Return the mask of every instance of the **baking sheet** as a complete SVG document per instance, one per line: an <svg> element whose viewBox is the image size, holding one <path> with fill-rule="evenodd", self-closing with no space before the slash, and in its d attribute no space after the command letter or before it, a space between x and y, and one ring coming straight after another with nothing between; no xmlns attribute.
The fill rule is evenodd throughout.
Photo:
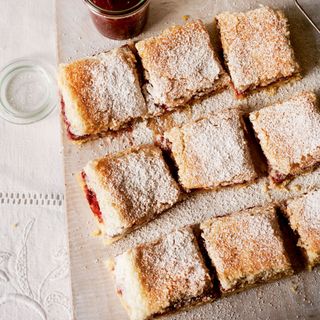
<svg viewBox="0 0 320 320"><path fill-rule="evenodd" d="M75 177L88 160L132 146L152 142L153 133L146 123L140 123L130 132L124 132L79 146L68 141L62 125L62 136L64 148L66 195L66 210L69 234L71 275L75 318L79 320L127 319L126 314L115 294L110 276L103 266L103 262L108 256L120 253L132 246L158 237L174 228L201 221L212 216L299 195L320 186L320 169L312 173L300 177L290 184L289 190L266 191L267 181L263 178L256 183L247 187L225 188L218 192L195 193L186 201L176 206L157 219L108 248L102 245L102 239L92 235L97 228ZM144 32L139 39L151 36L175 23L182 24L184 15L204 19L210 32L213 33L213 17L218 13L226 10L235 11L252 9L264 4L284 9L290 21L292 42L298 59L303 69L304 80L283 86L275 96L263 91L250 97L241 103L247 103L250 109L258 109L278 100L288 98L295 92L305 89L314 89L319 95L320 81L320 37L307 22L291 1L257 1L165 0L152 0L149 21ZM201 306L165 317L169 319L295 319L320 319L320 268L310 272L303 272L290 278L266 285ZM85 5L79 0L56 0L58 52L60 62L64 62L122 45L123 42L110 40L99 35L90 21ZM228 90L193 107L186 117L194 119L205 113L223 110L239 103ZM186 116L177 114L171 120L178 124L185 122ZM159 120L160 126L164 127L169 123ZM317 0L308 3L316 8Z"/></svg>

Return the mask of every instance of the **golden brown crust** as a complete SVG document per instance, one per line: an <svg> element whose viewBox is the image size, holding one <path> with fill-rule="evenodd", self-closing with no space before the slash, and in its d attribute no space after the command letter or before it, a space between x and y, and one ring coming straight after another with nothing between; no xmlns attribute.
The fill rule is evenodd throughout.
<svg viewBox="0 0 320 320"><path fill-rule="evenodd" d="M320 162L320 143L318 138L320 135L320 115L317 104L317 99L315 94L309 91L305 91L297 94L290 99L281 103L276 104L251 113L250 118L257 137L259 140L263 151L269 163L270 171L270 175L273 179L275 183L279 182L310 169Z"/></svg>
<svg viewBox="0 0 320 320"><path fill-rule="evenodd" d="M179 73L175 79L163 74L158 74L159 86L174 98L174 106L169 103L164 107L153 95L145 93L147 104L142 94L136 63L136 57L128 45L105 52L67 64L59 65L59 84L62 96L62 111L64 120L66 124L69 138L77 142L84 142L102 135L103 137L109 130L118 130L126 127L136 120L153 117L164 113L177 105L182 105L187 101L198 98L203 95L212 91L217 92L225 88L229 82L229 76L223 71L210 43L209 35L201 21L194 21L182 27L177 26L163 32L165 42L166 37L170 38L172 46L180 48L184 46L190 50L194 50L193 41L199 48L188 58L194 58L196 61L190 61L178 52L176 52L181 61L177 63L178 69L173 71L174 67L171 65L171 71ZM148 46L156 37L138 43L137 47ZM162 77L167 78L165 88L161 86ZM170 52L164 65L169 66ZM193 56L200 54L201 61ZM160 45L160 41L155 41L155 46ZM195 41L196 35L199 37L199 41ZM192 74L190 68L196 68ZM154 52L150 49L152 59ZM161 68L155 70L161 73ZM160 48L157 52L161 55ZM173 56L173 61L177 60Z"/></svg>
<svg viewBox="0 0 320 320"><path fill-rule="evenodd" d="M148 159L157 159L157 161L161 162L161 168L164 172L163 173L169 178L170 176L170 184L179 194L179 188L175 181L171 177L168 169L163 159L160 149L154 146L145 146L135 149L130 149L116 155L117 156L112 156L101 159L97 164L96 168L104 181L108 181L108 187L113 189L112 192L115 202L119 206L118 209L124 219L130 224L135 222L137 212L136 210L140 211L143 208L137 208L135 202L137 199L132 199L132 194L126 193L126 189L122 181L119 185L118 174L129 174L129 168L124 168L124 172L119 168L117 164L128 156L135 154L138 155L143 154ZM142 178L138 167L136 171L137 175L131 178L138 179ZM161 210L171 206L173 204L168 204L162 203ZM155 208L149 207L150 213ZM154 195L148 194L151 198ZM158 178L162 178L159 175ZM147 178L152 178L151 176Z"/></svg>
<svg viewBox="0 0 320 320"><path fill-rule="evenodd" d="M68 123L70 132L77 138L88 135L93 135L105 132L109 130L117 130L126 125L133 119L144 117L148 113L145 102L140 87L139 78L136 66L136 59L133 53L128 46L124 46L107 52L103 52L98 55L75 61L69 64L60 65L59 70L59 84L65 105L64 110L65 121Z"/></svg>
<svg viewBox="0 0 320 320"><path fill-rule="evenodd" d="M157 117L151 118L148 121L148 127L153 131L157 138L160 138L165 132L170 130L175 127L180 127L197 119L212 112L207 110L199 112L199 109L208 101L207 97L203 97L194 99L189 102L182 107L180 107L171 112L167 112ZM229 86L230 79L227 74L224 74L215 82L214 87L214 94L220 92L224 89Z"/></svg>
<svg viewBox="0 0 320 320"><path fill-rule="evenodd" d="M213 218L201 224L201 228L203 232L203 236L208 253L211 260L216 269L219 281L224 292L236 291L242 289L260 282L264 282L292 274L291 266L284 248L278 224L274 207L269 206L267 207L259 207L242 211L226 216Z"/></svg>
<svg viewBox="0 0 320 320"><path fill-rule="evenodd" d="M155 146L147 145L132 149L89 162L84 169L89 187L96 194L100 209L104 218L106 235L110 237L109 242L122 236L143 223L150 220L156 215L161 213L182 199L182 194L178 185L172 177L168 168L163 158L161 150Z"/></svg>
<svg viewBox="0 0 320 320"><path fill-rule="evenodd" d="M251 181L257 177L250 155L249 149L245 139L241 119L241 112L237 108L223 113L215 114L185 125L180 128L174 128L164 134L164 137L168 139L171 145L171 151L179 169L179 179L184 188L188 189L203 188L216 188L221 186Z"/></svg>
<svg viewBox="0 0 320 320"><path fill-rule="evenodd" d="M209 274L202 257L197 242L190 227L185 229L176 231L172 234L153 243L141 245L136 248L136 264L139 271L141 282L150 303L155 310L165 309L164 306L172 307L181 305L187 301L191 300L208 292L212 287L212 283Z"/></svg>
<svg viewBox="0 0 320 320"><path fill-rule="evenodd" d="M163 237L153 242L140 245L130 251L133 258L131 262L136 273L140 289L139 295L144 297L144 306L149 316L160 314L210 299L213 288L212 281L201 254L195 237L191 228L187 227L179 230L174 231ZM120 259L116 258L113 268L117 272L122 267L116 264ZM128 285L124 290L130 290ZM123 292L123 296L126 296L126 292ZM120 274L119 279L122 278Z"/></svg>
<svg viewBox="0 0 320 320"><path fill-rule="evenodd" d="M309 193L305 196L288 201L287 206L285 211L292 229L296 232L299 237L298 245L303 249L308 262L309 269L320 263L320 189Z"/></svg>
<svg viewBox="0 0 320 320"><path fill-rule="evenodd" d="M76 106L77 105L79 112L88 133L97 131L102 123L102 119L98 114L94 115L93 110L94 112L96 106L95 102L90 95L90 92L84 90L81 94L83 88L87 87L87 84L92 82L92 75L87 70L99 66L99 61L93 58L76 61L63 67L62 75L63 79L63 84L69 87L71 98Z"/></svg>
<svg viewBox="0 0 320 320"><path fill-rule="evenodd" d="M294 76L300 72L300 68L295 59L293 50L290 43L288 23L282 11L278 10L274 10L268 7L263 7L246 12L228 13L230 12L221 13L216 17L225 59L230 73L234 88L238 94L260 87L266 86L274 82Z"/></svg>
<svg viewBox="0 0 320 320"><path fill-rule="evenodd" d="M216 83L222 77L229 78L223 70L218 60L211 44L209 35L202 21L196 20L181 26L174 26L164 31L161 35L138 42L136 47L141 58L145 72L145 76L148 81L147 89L156 104L164 104L168 110L188 102L193 98L219 89L225 85L217 85L215 88Z"/></svg>

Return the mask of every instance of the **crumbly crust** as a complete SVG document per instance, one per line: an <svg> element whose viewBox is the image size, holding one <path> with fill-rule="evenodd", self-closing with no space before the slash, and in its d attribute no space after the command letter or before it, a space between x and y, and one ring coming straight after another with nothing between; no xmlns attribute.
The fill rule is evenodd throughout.
<svg viewBox="0 0 320 320"><path fill-rule="evenodd" d="M291 228L299 235L298 245L303 249L307 258L309 269L320 263L320 189L309 193L305 196L288 201L286 209L286 214L289 220Z"/></svg>
<svg viewBox="0 0 320 320"><path fill-rule="evenodd" d="M164 137L169 140L173 156L177 164L179 171L179 178L181 183L185 189L208 188L215 188L219 186L241 183L255 179L257 176L250 155L249 149L245 139L241 119L241 113L237 108L223 113L215 114L179 128L174 128L164 134Z"/></svg>
<svg viewBox="0 0 320 320"><path fill-rule="evenodd" d="M178 185L172 177L168 168L163 158L161 150L154 146L142 146L142 147L125 151L114 155L110 155L97 160L90 161L84 169L87 176L88 187L95 192L101 209L105 226L106 235L112 238L118 238L128 232L133 228L151 219L156 215L171 207L181 199L182 195Z"/></svg>
<svg viewBox="0 0 320 320"><path fill-rule="evenodd" d="M62 64L59 68L59 84L65 106L65 114L66 120L70 125L70 130L73 135L79 137L87 135L92 135L111 130L117 130L132 120L132 119L144 117L147 113L147 109L145 101L141 91L138 74L136 66L136 59L129 46L124 46L107 52L103 52L94 56L75 61L69 64Z"/></svg>
<svg viewBox="0 0 320 320"><path fill-rule="evenodd" d="M305 91L297 94L287 101L273 105L251 113L250 118L254 129L263 151L269 163L270 171L270 175L275 182L281 182L289 176L296 175L311 168L320 162L320 115L317 103L317 99L314 93Z"/></svg>
<svg viewBox="0 0 320 320"><path fill-rule="evenodd" d="M156 104L164 104L168 110L177 106L182 105L189 101L193 98L220 89L216 84L219 79L228 77L223 70L211 44L209 35L202 21L196 20L181 26L174 26L164 31L161 35L138 42L136 47L141 58L146 78L148 82L147 89Z"/></svg>
<svg viewBox="0 0 320 320"><path fill-rule="evenodd" d="M263 282L279 278L283 276L292 274L292 269L283 245L274 207L269 206L267 207L258 207L231 214L227 216L213 218L201 224L205 245L211 260L216 269L221 286L223 292L237 291L253 285L259 282Z"/></svg>
<svg viewBox="0 0 320 320"><path fill-rule="evenodd" d="M177 230L158 240L151 243L143 244L129 251L133 258L130 263L132 264L135 271L135 277L139 283L139 297L143 297L140 304L133 306L137 302L128 300L124 301L132 320L133 314L137 314L136 309L142 308L144 312L139 312L141 316L134 319L146 319L154 315L161 314L169 310L173 310L182 306L189 304L198 299L204 299L212 289L212 281L201 254L195 237L191 228L188 227L180 230ZM129 283L124 284L122 280L125 276L118 271L123 267L118 263L121 259L122 255L115 258L112 269L115 276L117 291L120 295L122 299L129 296L128 291L132 289ZM132 280L127 279L127 282Z"/></svg>
<svg viewBox="0 0 320 320"><path fill-rule="evenodd" d="M295 59L294 53L290 42L289 33L288 22L282 11L278 10L274 10L268 7L262 7L257 9L246 12L241 12L233 13L227 12L219 14L216 18L226 63L229 70L234 87L238 94L260 87L266 86L274 82L288 78L299 73L300 69L298 64Z"/></svg>

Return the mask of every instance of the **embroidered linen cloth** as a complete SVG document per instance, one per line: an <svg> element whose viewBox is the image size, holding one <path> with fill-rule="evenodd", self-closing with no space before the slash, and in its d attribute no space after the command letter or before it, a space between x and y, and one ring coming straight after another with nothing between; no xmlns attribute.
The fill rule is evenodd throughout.
<svg viewBox="0 0 320 320"><path fill-rule="evenodd" d="M67 249L65 216L63 210L63 195L64 185L58 109L39 123L23 126L11 124L0 119L0 272L0 319L6 320L71 319L71 297ZM0 69L12 60L23 57L39 58L56 65L56 45L55 0L34 1L30 0L19 0L15 1L1 0L0 5Z"/></svg>

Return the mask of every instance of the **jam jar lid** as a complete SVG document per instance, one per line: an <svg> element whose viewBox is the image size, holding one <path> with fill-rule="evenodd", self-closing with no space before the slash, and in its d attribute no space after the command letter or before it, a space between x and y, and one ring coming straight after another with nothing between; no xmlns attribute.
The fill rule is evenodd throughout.
<svg viewBox="0 0 320 320"><path fill-rule="evenodd" d="M11 62L0 71L0 117L14 124L28 124L36 122L44 118L52 112L58 101L57 88L54 68L49 64L44 61L26 58L15 60Z"/></svg>
<svg viewBox="0 0 320 320"><path fill-rule="evenodd" d="M133 5L128 7L121 10L117 9L107 9L97 4L92 0L84 0L85 3L90 6L91 9L96 13L101 14L101 13L109 15L119 15L121 16L127 14L131 14L141 7L143 5L149 2L151 0L142 0L138 1Z"/></svg>

